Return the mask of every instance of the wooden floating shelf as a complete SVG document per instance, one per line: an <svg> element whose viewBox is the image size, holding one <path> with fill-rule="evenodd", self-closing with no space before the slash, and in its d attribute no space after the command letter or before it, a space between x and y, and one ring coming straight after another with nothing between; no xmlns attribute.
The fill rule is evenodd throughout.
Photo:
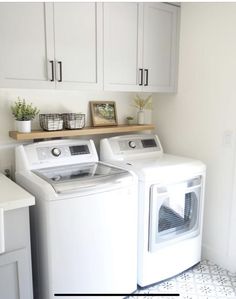
<svg viewBox="0 0 236 299"><path fill-rule="evenodd" d="M16 131L11 131L9 132L9 136L14 139L19 141L26 140L47 139L52 138L75 137L79 136L92 135L108 134L125 133L139 131L152 130L156 127L153 125L149 124L147 125L123 125L104 127L86 127L82 129L76 130L49 131L37 130L36 130L29 133L20 133Z"/></svg>

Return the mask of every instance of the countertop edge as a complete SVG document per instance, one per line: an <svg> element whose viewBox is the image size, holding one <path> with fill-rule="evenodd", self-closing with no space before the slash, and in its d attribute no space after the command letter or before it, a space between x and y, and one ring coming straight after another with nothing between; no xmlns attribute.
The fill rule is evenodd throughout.
<svg viewBox="0 0 236 299"><path fill-rule="evenodd" d="M16 183L8 178L0 172L0 209L2 209L5 211L23 208L34 205L35 203L35 197Z"/></svg>
<svg viewBox="0 0 236 299"><path fill-rule="evenodd" d="M1 208L5 211L15 210L16 209L23 208L35 205L35 199L32 195L32 198L27 199L23 199L14 201L8 201L1 203L0 204L0 208Z"/></svg>

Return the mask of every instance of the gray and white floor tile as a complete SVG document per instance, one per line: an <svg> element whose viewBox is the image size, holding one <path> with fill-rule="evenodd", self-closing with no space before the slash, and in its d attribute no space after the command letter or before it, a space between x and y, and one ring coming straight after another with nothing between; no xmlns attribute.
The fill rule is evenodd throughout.
<svg viewBox="0 0 236 299"><path fill-rule="evenodd" d="M209 261L205 260L200 263L192 268L184 272L177 276L172 278L143 289L138 289L136 294L144 294L141 297L133 295L128 297L130 299L151 299L158 298L173 299L177 298L186 299L236 299L236 273L231 273L228 271ZM151 294L172 294L177 293L181 295L179 297L171 296L172 295L164 296L160 296L156 297Z"/></svg>

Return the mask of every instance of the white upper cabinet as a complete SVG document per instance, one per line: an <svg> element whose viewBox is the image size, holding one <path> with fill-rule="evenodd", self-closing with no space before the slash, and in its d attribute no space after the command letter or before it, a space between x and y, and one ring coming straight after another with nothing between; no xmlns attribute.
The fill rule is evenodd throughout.
<svg viewBox="0 0 236 299"><path fill-rule="evenodd" d="M0 37L1 41L0 54L0 87L51 88L97 88L102 86L102 5L94 3L31 3L0 3Z"/></svg>
<svg viewBox="0 0 236 299"><path fill-rule="evenodd" d="M104 3L104 90L137 91L141 91L143 86L139 86L140 75L139 68L142 58L139 50L139 36L140 24L139 20L140 16L139 5L136 3Z"/></svg>
<svg viewBox="0 0 236 299"><path fill-rule="evenodd" d="M57 88L77 88L90 87L88 88L102 86L102 75L101 71L102 65L102 6L99 4L88 2L72 3L54 3L54 16L55 38L55 63Z"/></svg>
<svg viewBox="0 0 236 299"><path fill-rule="evenodd" d="M28 87L54 88L54 84L48 79L48 72L50 68L48 62L54 59L53 39L50 33L53 29L53 23L47 21L45 6L43 3L0 3L0 38L1 42L0 51L0 87L17 87L30 88Z"/></svg>
<svg viewBox="0 0 236 299"><path fill-rule="evenodd" d="M177 80L179 14L179 8L173 5L155 2L151 3L117 2L96 3L88 2L49 2L45 3L33 2L15 2L13 3L0 3L0 87L21 88L91 89L101 89L104 85L104 90L125 91L172 92L176 90Z"/></svg>
<svg viewBox="0 0 236 299"><path fill-rule="evenodd" d="M175 6L161 3L144 3L144 23L143 46L143 57L144 79L144 91L161 92L170 92L175 91L176 87L177 74L177 58L178 12L179 8Z"/></svg>
<svg viewBox="0 0 236 299"><path fill-rule="evenodd" d="M160 92L171 92L176 91L178 51L179 10L177 6L161 3L106 3L104 6L104 89L109 90L137 91Z"/></svg>

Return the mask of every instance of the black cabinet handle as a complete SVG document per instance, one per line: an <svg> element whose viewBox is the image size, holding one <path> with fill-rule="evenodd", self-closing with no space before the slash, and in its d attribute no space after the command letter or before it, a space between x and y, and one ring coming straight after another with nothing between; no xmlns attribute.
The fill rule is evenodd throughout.
<svg viewBox="0 0 236 299"><path fill-rule="evenodd" d="M143 69L140 68L139 70L140 74L140 81L139 86L142 86L143 84Z"/></svg>
<svg viewBox="0 0 236 299"><path fill-rule="evenodd" d="M54 61L52 60L49 61L51 65L51 74L52 72L51 80L49 81L53 82L54 80Z"/></svg>
<svg viewBox="0 0 236 299"><path fill-rule="evenodd" d="M148 69L144 69L145 75L145 82L144 86L148 86Z"/></svg>
<svg viewBox="0 0 236 299"><path fill-rule="evenodd" d="M60 61L58 61L59 67L60 67L59 72L60 76L58 82L62 82L62 62Z"/></svg>

